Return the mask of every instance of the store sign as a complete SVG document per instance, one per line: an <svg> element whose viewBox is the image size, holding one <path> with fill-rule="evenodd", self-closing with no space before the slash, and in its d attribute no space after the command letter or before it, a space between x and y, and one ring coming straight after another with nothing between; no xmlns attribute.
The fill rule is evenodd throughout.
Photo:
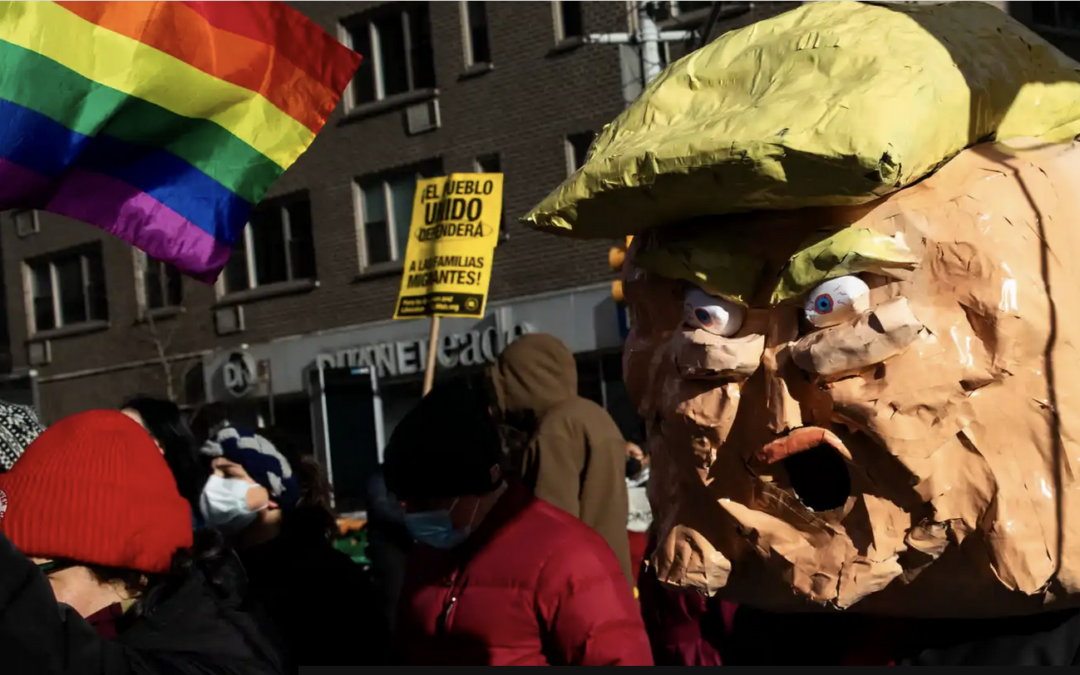
<svg viewBox="0 0 1080 675"><path fill-rule="evenodd" d="M424 371L427 357L428 339L419 339L380 343L342 350L329 354L320 354L317 358L317 368L346 367L365 367L375 369L379 378L418 374ZM440 369L448 369L460 366L475 366L493 363L500 352L515 339L525 334L535 332L529 324L518 324L508 331L500 332L494 327L441 337L437 358Z"/></svg>
<svg viewBox="0 0 1080 675"><path fill-rule="evenodd" d="M223 367L222 372L225 388L228 393L235 398L242 398L248 395L256 385L257 377L257 365L253 357L245 352L231 352L228 357Z"/></svg>

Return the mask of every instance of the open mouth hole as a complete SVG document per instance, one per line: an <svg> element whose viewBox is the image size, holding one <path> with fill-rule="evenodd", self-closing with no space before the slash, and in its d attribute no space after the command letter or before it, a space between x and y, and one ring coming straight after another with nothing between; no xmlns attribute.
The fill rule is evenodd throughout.
<svg viewBox="0 0 1080 675"><path fill-rule="evenodd" d="M842 507L851 493L851 481L845 460L828 444L821 444L785 458L782 463L789 478L792 489L804 505L814 511L826 511Z"/></svg>

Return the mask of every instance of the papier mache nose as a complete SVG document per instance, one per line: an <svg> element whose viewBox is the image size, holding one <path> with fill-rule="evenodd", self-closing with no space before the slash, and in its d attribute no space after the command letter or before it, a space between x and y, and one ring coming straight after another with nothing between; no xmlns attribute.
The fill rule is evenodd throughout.
<svg viewBox="0 0 1080 675"><path fill-rule="evenodd" d="M694 330L686 329L676 333L673 337L671 347L674 351L679 372L682 377L689 379L709 379L726 380L747 379L759 368L764 349L765 335L756 334L735 338L721 337L700 329Z"/></svg>
<svg viewBox="0 0 1080 675"><path fill-rule="evenodd" d="M798 341L792 348L792 356L798 366L809 373L823 377L832 377L874 366L902 353L916 340L923 326L912 312L905 297L898 297L890 300L848 322L812 333Z"/></svg>
<svg viewBox="0 0 1080 675"><path fill-rule="evenodd" d="M762 364L766 372L767 426L772 433L781 434L802 427L804 423L802 402L794 395L789 385L788 377L791 373L790 357L787 348L777 351L771 351L764 355Z"/></svg>

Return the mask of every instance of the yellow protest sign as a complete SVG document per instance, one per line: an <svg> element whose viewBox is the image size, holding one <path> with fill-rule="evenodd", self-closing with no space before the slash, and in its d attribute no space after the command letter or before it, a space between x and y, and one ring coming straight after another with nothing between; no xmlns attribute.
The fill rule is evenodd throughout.
<svg viewBox="0 0 1080 675"><path fill-rule="evenodd" d="M498 239L502 209L503 175L470 173L420 180L417 184L402 281L394 319L410 319L434 316L481 318L485 309L494 252Z"/></svg>

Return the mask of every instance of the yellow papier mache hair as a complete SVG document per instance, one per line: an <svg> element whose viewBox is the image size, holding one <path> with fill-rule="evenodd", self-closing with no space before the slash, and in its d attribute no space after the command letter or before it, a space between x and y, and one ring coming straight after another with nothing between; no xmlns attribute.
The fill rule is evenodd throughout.
<svg viewBox="0 0 1080 675"><path fill-rule="evenodd" d="M1061 143L1080 133L1080 76L1075 63L998 8L980 2L908 3L811 2L795 10L727 34L668 67L595 141L585 164L523 219L530 226L583 238L623 236L701 216L748 211L866 203L918 181L966 147L983 141L1030 137Z"/></svg>

